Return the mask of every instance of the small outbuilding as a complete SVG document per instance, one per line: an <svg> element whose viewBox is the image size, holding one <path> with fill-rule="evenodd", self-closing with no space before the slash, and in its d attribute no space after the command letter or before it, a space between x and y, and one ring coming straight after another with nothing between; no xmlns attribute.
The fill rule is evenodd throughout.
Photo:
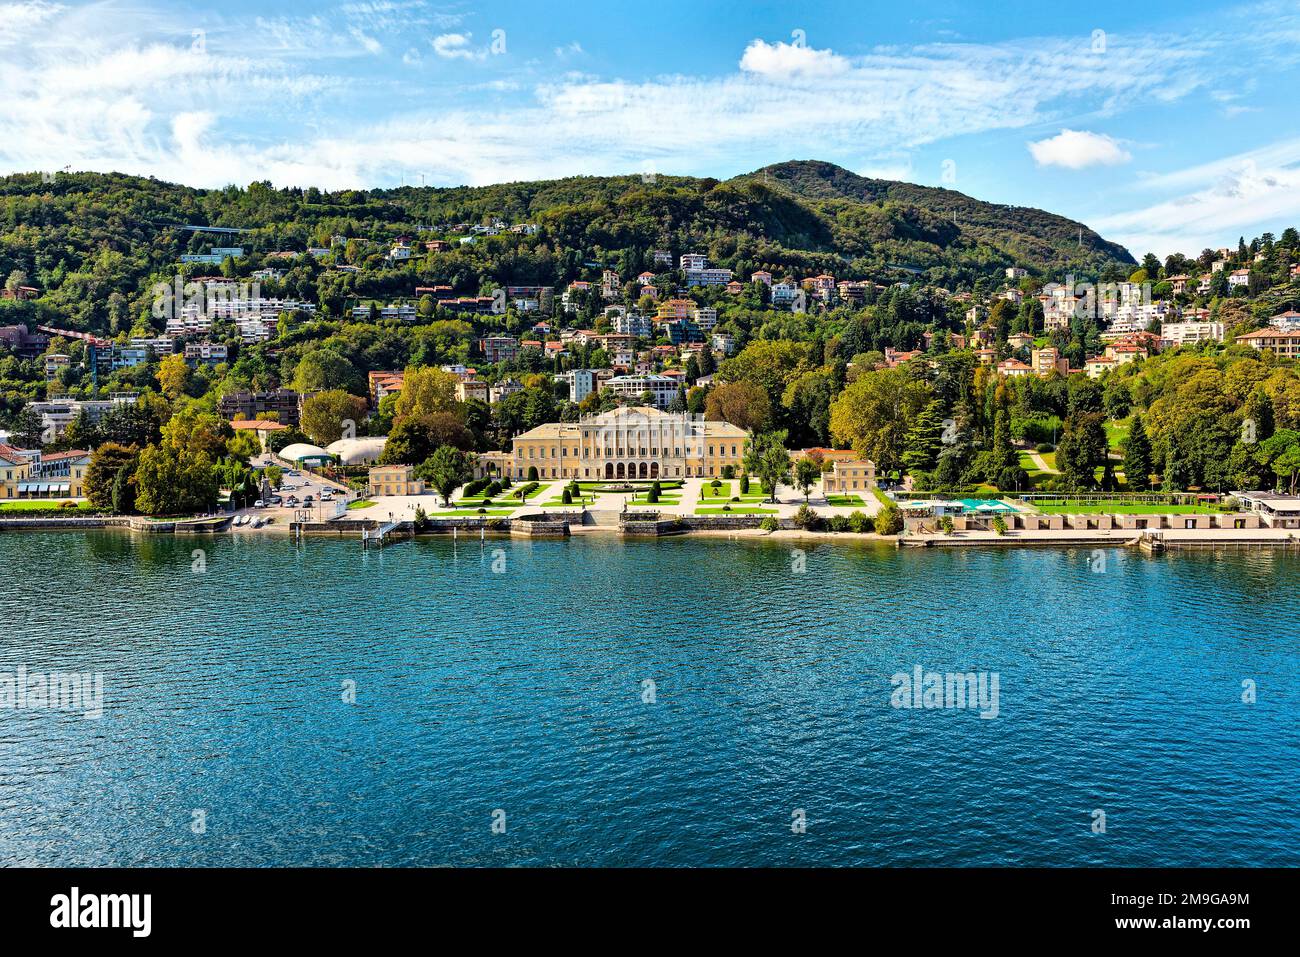
<svg viewBox="0 0 1300 957"><path fill-rule="evenodd" d="M280 457L301 466L303 465L322 464L331 462L335 459L331 453L317 446L306 443L293 443L282 449L279 453Z"/></svg>

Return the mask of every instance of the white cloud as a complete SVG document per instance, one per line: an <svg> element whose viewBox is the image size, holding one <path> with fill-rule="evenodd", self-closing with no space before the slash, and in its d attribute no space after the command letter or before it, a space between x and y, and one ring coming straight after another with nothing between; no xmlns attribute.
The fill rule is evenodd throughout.
<svg viewBox="0 0 1300 957"><path fill-rule="evenodd" d="M373 55L382 52L383 48L381 43L376 39L368 35L359 29L353 28L350 32L366 52Z"/></svg>
<svg viewBox="0 0 1300 957"><path fill-rule="evenodd" d="M1131 160L1131 155L1121 147L1118 141L1108 135L1067 129L1063 129L1057 136L1026 144L1038 166L1056 166L1074 170L1100 165L1109 166L1120 165Z"/></svg>
<svg viewBox="0 0 1300 957"><path fill-rule="evenodd" d="M1153 251L1162 257L1174 251L1194 255L1204 248L1219 248L1237 237L1300 221L1300 139L1293 139L1209 163L1140 181L1139 187L1145 196L1175 190L1177 194L1135 209L1099 218L1093 225L1135 251Z"/></svg>
<svg viewBox="0 0 1300 957"><path fill-rule="evenodd" d="M404 82L399 51L418 44L426 60L480 61L490 54L459 26L394 35L377 27L375 18L405 16L401 0L356 0L342 20L325 8L307 17L214 19L204 57L190 54L189 25L161 13L141 16L136 0L103 0L74 10L37 3L20 4L26 24L0 61L0 171L72 167L150 174L207 187L267 178L279 184L362 187L395 183L405 173L425 173L430 184L485 183L554 176L637 171L652 161L659 170L721 174L809 153L894 177L905 173L917 148L936 141L1039 125L1108 101L1120 108L1175 91L1232 88L1238 63L1260 72L1273 60L1238 45L1268 39L1224 35L1112 36L1103 62L1077 37L1042 37L1003 43L945 43L877 49L861 57L756 39L745 46L734 69L717 76L663 75L637 81L564 71L563 60L490 58L499 69L409 96L391 95ZM382 39L392 62L367 56L351 30ZM583 48L575 43L556 52L575 56ZM440 15L416 9L426 26ZM1281 63L1294 52L1275 44Z"/></svg>
<svg viewBox="0 0 1300 957"><path fill-rule="evenodd" d="M430 41L435 54L442 58L453 59L480 60L486 57L486 51L476 49L471 46L472 34L468 33L451 33L439 35Z"/></svg>
<svg viewBox="0 0 1300 957"><path fill-rule="evenodd" d="M746 48L739 62L740 70L765 77L777 79L796 77L825 77L843 73L851 68L848 60L830 50L817 50L800 43L788 43L781 41L770 44L761 39L754 39Z"/></svg>

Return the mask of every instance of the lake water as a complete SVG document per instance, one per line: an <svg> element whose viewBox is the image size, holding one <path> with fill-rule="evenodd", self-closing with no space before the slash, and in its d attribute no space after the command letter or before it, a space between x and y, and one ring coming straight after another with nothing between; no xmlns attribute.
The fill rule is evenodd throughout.
<svg viewBox="0 0 1300 957"><path fill-rule="evenodd" d="M1120 549L895 550L878 546L681 539L652 542L428 539L364 553L357 540L145 537L108 533L0 533L0 673L101 672L103 718L36 707L0 710L0 864L15 865L1294 865L1300 862L1300 598L1300 559L1267 553L1182 553L1151 559ZM893 674L932 671L997 674L997 717L982 718L977 708L893 708ZM1253 682L1257 700L1243 703L1243 682Z"/></svg>

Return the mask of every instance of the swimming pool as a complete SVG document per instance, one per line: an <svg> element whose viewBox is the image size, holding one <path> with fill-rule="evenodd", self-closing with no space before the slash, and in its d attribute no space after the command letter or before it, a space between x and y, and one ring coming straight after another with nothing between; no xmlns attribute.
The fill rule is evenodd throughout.
<svg viewBox="0 0 1300 957"><path fill-rule="evenodd" d="M1016 507L1000 500L970 499L956 499L955 502L964 506L967 512L1014 512L1019 511Z"/></svg>

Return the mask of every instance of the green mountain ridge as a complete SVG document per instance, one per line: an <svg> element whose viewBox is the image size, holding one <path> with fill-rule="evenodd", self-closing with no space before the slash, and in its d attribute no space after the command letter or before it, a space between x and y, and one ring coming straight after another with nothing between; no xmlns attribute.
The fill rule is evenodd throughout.
<svg viewBox="0 0 1300 957"><path fill-rule="evenodd" d="M626 281L649 266L650 249L704 252L712 263L733 269L743 282L755 268L797 278L824 272L842 279L919 282L955 290L1001 284L1006 266L1025 267L1038 280L1128 272L1134 261L1127 251L1078 223L1041 210L995 205L946 189L866 178L824 161L790 161L724 180L678 176L589 176L477 186L322 191L315 188L274 188L268 183L201 189L118 173L16 174L0 179L0 279L19 272L40 290L40 317L99 332L129 328L153 283L174 274L180 255L232 244L245 248L237 275L266 264L265 253L328 246L333 235L375 244L349 256L363 271L334 293L352 296L410 296L415 286L446 282L463 295L501 284L559 286L591 275L590 262L618 268ZM436 238L439 226L492 219L539 224L537 236L497 235L451 251L393 266L373 255L399 237ZM292 293L321 302L337 274L315 266L295 274ZM232 238L184 231L179 224L230 226L251 231Z"/></svg>

